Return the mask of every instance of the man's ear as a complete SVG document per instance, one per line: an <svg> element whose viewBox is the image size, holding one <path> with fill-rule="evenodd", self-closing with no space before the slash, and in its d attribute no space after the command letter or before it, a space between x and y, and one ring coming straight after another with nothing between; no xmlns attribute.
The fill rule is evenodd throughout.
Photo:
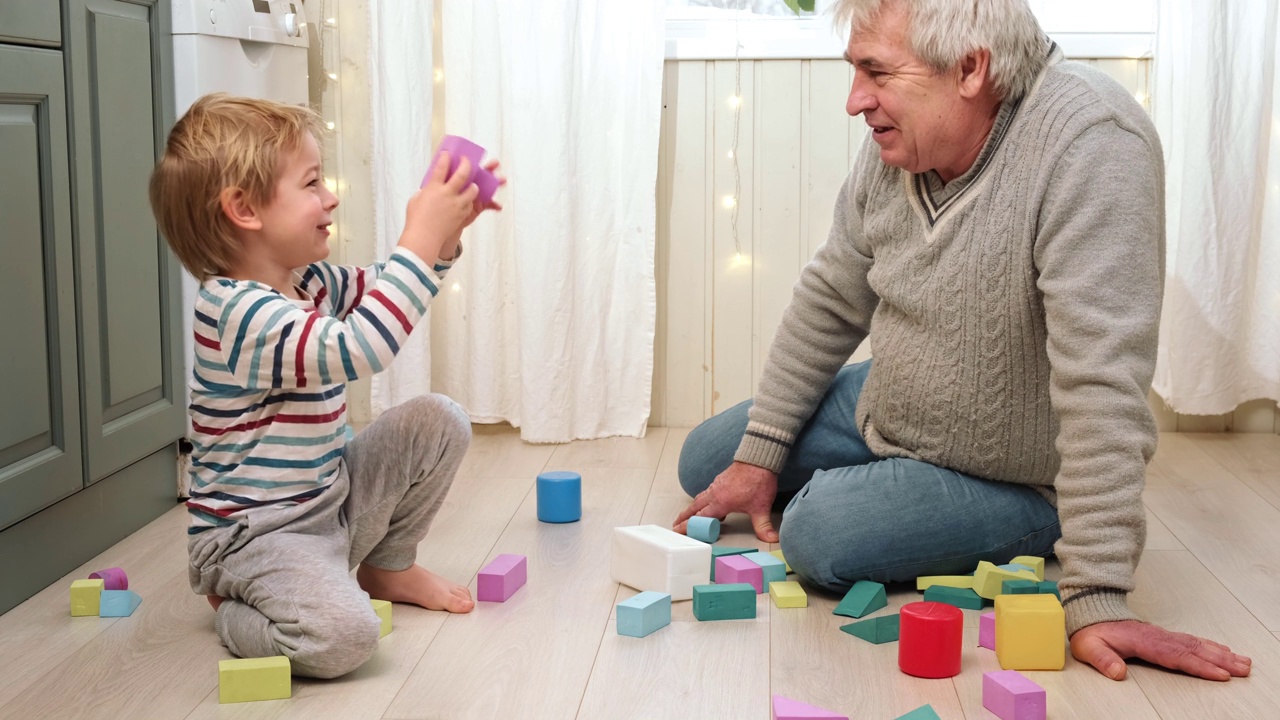
<svg viewBox="0 0 1280 720"><path fill-rule="evenodd" d="M257 210L250 202L246 194L242 189L235 187L223 188L219 198L222 211L229 221L237 227L246 230L260 230L263 225L262 220Z"/></svg>
<svg viewBox="0 0 1280 720"><path fill-rule="evenodd" d="M989 71L990 61L990 51L984 48L980 48L963 57L959 64L959 90L962 97L966 99L972 99L976 97L986 88L990 85Z"/></svg>

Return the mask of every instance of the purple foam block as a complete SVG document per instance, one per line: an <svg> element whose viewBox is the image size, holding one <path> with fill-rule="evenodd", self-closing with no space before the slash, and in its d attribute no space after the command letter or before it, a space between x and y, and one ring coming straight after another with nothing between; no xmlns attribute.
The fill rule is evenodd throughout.
<svg viewBox="0 0 1280 720"><path fill-rule="evenodd" d="M985 673L983 677L983 706L1003 720L1046 720L1046 695L1044 689L1015 670L1006 670Z"/></svg>
<svg viewBox="0 0 1280 720"><path fill-rule="evenodd" d="M483 203L489 202L498 188L498 180L493 174L483 168L482 163L485 152L484 148L460 136L448 135L442 139L430 166L433 169L441 151L447 151L451 157L447 177L451 177L458 168L462 157L466 157L470 162L471 171L467 182L476 184L478 189L478 199ZM421 183L425 185L430 176L430 168Z"/></svg>
<svg viewBox="0 0 1280 720"><path fill-rule="evenodd" d="M784 697L780 695L773 695L772 714L773 720L848 720L848 716Z"/></svg>
<svg viewBox="0 0 1280 720"><path fill-rule="evenodd" d="M527 575L526 556L510 554L500 554L477 575L477 600L488 602L504 602L526 583Z"/></svg>
<svg viewBox="0 0 1280 720"><path fill-rule="evenodd" d="M115 591L128 590L128 579L124 570L117 567L113 567L91 573L88 579L100 579L104 581L104 590Z"/></svg>
<svg viewBox="0 0 1280 720"><path fill-rule="evenodd" d="M717 557L715 572L716 584L723 584L746 583L751 584L757 594L763 593L763 567L739 555Z"/></svg>
<svg viewBox="0 0 1280 720"><path fill-rule="evenodd" d="M995 650L995 612L989 612L981 614L979 625L979 645L982 647Z"/></svg>

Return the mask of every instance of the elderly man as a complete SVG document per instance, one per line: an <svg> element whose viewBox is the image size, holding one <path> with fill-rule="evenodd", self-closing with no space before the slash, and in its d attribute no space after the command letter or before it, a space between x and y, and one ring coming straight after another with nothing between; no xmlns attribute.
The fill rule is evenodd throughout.
<svg viewBox="0 0 1280 720"><path fill-rule="evenodd" d="M1157 436L1146 398L1153 372L1162 289L1164 218L1162 151L1148 116L1118 84L1085 65L1067 62L1042 32L1025 0L838 0L837 18L852 28L845 58L856 68L846 111L865 117L870 136L838 197L830 237L801 275L774 342L755 397L703 423L689 435L680 457L679 480L695 501L675 520L682 532L689 517L747 513L760 540L779 543L790 564L808 581L839 592L862 578L888 582L971 571L980 560L1003 562L1016 555L1057 555L1063 567L1060 589L1074 656L1119 681L1131 656L1216 681L1249 674L1251 661L1216 643L1139 622L1126 603L1146 535L1141 492ZM840 368L867 334L873 335L874 361ZM769 516L777 494L792 495L782 517L780 541Z"/></svg>

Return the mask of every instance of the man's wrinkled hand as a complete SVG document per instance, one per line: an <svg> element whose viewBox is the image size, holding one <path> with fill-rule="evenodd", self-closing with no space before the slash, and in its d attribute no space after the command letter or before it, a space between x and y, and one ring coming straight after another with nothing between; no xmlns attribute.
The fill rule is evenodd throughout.
<svg viewBox="0 0 1280 720"><path fill-rule="evenodd" d="M770 513L777 493L777 474L750 464L735 462L718 476L709 487L697 496L694 500L677 518L673 526L676 532L685 533L687 529L687 520L696 515L724 520L730 512L743 512L749 516L756 535L763 542L774 543L778 542L778 535L773 526Z"/></svg>
<svg viewBox="0 0 1280 720"><path fill-rule="evenodd" d="M1233 677L1246 677L1251 671L1251 659L1234 653L1225 645L1188 634L1172 632L1155 625L1131 620L1101 623L1085 627L1074 634L1071 639L1072 654L1078 660L1091 665L1104 675L1114 680L1123 680L1127 674L1126 659L1137 658L1170 669L1209 680L1226 681Z"/></svg>

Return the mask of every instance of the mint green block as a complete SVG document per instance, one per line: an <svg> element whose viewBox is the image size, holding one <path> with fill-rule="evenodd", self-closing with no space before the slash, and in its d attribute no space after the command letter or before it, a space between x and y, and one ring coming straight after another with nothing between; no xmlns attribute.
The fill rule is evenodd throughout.
<svg viewBox="0 0 1280 720"><path fill-rule="evenodd" d="M756 602L757 594L754 587L748 583L733 583L729 584L696 585L693 589L693 612L696 619L700 621L751 619L756 617Z"/></svg>
<svg viewBox="0 0 1280 720"><path fill-rule="evenodd" d="M722 547L712 545L712 551L710 577L711 582L715 582L715 568L717 558L724 556L737 555L743 555L757 551L753 548Z"/></svg>
<svg viewBox="0 0 1280 720"><path fill-rule="evenodd" d="M896 614L871 618L841 626L841 630L849 634L875 644L880 644L897 641L899 637L900 615Z"/></svg>
<svg viewBox="0 0 1280 720"><path fill-rule="evenodd" d="M887 596L884 586L879 583L865 580L856 582L833 611L833 614L858 618L887 606Z"/></svg>
<svg viewBox="0 0 1280 720"><path fill-rule="evenodd" d="M943 603L964 609L982 610L984 606L984 599L971 589L965 588L953 588L941 586L932 586L925 590L924 601Z"/></svg>
<svg viewBox="0 0 1280 720"><path fill-rule="evenodd" d="M1038 594L1052 594L1060 600L1061 600L1057 582L1055 581L1042 581L1038 583L1037 582Z"/></svg>
<svg viewBox="0 0 1280 720"><path fill-rule="evenodd" d="M99 617L129 617L141 603L141 597L130 590L120 590L116 591L104 590L101 595Z"/></svg>
<svg viewBox="0 0 1280 720"><path fill-rule="evenodd" d="M616 624L618 634L638 638L644 637L670 624L672 601L669 594L646 590L618 604L616 610L617 617Z"/></svg>
<svg viewBox="0 0 1280 720"><path fill-rule="evenodd" d="M1002 594L1039 594L1039 585L1036 581L1020 579L1006 580L1002 583Z"/></svg>
<svg viewBox="0 0 1280 720"><path fill-rule="evenodd" d="M767 593L770 582L786 582L786 564L768 552L752 552L743 555L743 557L761 566L763 574L763 587Z"/></svg>
<svg viewBox="0 0 1280 720"><path fill-rule="evenodd" d="M931 705L925 705L897 718L896 720L940 720L938 714L932 709Z"/></svg>

